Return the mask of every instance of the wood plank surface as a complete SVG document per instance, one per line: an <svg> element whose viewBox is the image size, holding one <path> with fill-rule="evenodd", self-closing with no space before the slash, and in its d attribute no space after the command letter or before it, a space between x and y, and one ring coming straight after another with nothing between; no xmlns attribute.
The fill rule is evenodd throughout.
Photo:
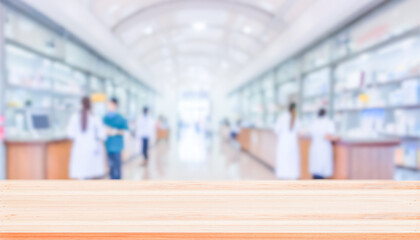
<svg viewBox="0 0 420 240"><path fill-rule="evenodd" d="M392 180L394 176L394 171L395 167L394 156L395 147L400 143L396 140L384 140L370 141L364 140L356 141L342 140L344 141L333 142L334 160L334 170L333 179L381 180ZM266 129L244 128L237 137L242 149L270 168L274 170L276 163L276 147L277 137L273 131ZM308 180L312 179L312 175L309 170L309 154L311 143L311 139L307 136L301 136L299 139L299 147L301 159L301 167L300 180Z"/></svg>
<svg viewBox="0 0 420 240"><path fill-rule="evenodd" d="M46 179L55 180L59 180L69 179L69 168L71 152L72 144L71 140L64 140L60 141L54 141L47 144L46 153Z"/></svg>
<svg viewBox="0 0 420 240"><path fill-rule="evenodd" d="M143 182L97 181L86 182L76 181L2 181L0 185L0 239L244 239L420 239L420 182L358 181L240 182Z"/></svg>
<svg viewBox="0 0 420 240"><path fill-rule="evenodd" d="M45 179L46 175L46 143L44 142L27 143L15 142L7 142L6 145L7 149L6 153L7 169L7 178L15 180L24 179L36 179L38 180Z"/></svg>

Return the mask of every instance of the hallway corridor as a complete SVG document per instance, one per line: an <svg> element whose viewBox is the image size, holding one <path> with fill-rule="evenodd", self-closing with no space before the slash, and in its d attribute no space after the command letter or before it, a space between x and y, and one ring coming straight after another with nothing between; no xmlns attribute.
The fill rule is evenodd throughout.
<svg viewBox="0 0 420 240"><path fill-rule="evenodd" d="M151 149L150 156L150 161L147 167L140 166L143 158L139 156L123 165L123 179L128 180L231 180L271 180L275 179L274 173L269 169L255 160L250 156L238 150L235 144L223 139L217 134L211 138L207 138L203 133L198 133L193 129L185 129L180 135L179 140L174 134L168 142L161 142Z"/></svg>

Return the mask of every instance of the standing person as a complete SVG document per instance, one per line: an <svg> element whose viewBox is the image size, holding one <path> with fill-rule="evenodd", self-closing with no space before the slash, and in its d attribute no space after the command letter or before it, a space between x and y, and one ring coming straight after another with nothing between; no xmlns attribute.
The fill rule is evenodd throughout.
<svg viewBox="0 0 420 240"><path fill-rule="evenodd" d="M149 113L149 109L145 106L143 110L143 114L138 120L136 126L137 133L137 137L141 142L142 156L143 154L144 159L143 166L146 166L148 162L149 158L149 154L148 154L150 142L151 142L155 135L155 131L156 131L154 122L152 118Z"/></svg>
<svg viewBox="0 0 420 240"><path fill-rule="evenodd" d="M300 175L300 162L299 145L298 136L299 122L296 115L296 103L291 103L287 112L280 116L276 123L275 130L278 139L277 144L276 171L277 178L287 180L295 180L299 179Z"/></svg>
<svg viewBox="0 0 420 240"><path fill-rule="evenodd" d="M69 138L73 140L69 170L69 176L73 179L93 179L102 177L105 173L105 165L103 153L103 142L106 137L106 131L100 119L94 116L91 112L91 103L89 98L85 97L82 100L82 111L73 115L70 119L67 128L67 134Z"/></svg>
<svg viewBox="0 0 420 240"><path fill-rule="evenodd" d="M321 179L328 178L332 177L333 173L333 152L331 140L332 140L332 136L335 132L335 127L333 121L329 119L326 115L326 109L320 109L318 113L318 118L314 122L310 130L310 134L312 139L311 143L310 152L310 171L313 176L313 179Z"/></svg>
<svg viewBox="0 0 420 240"><path fill-rule="evenodd" d="M107 128L107 134L108 136L105 143L107 152L110 169L110 179L121 179L121 153L124 147L124 134L127 129L128 131L128 124L126 119L121 115L117 112L118 106L118 101L116 98L112 98L108 103L108 112L103 121Z"/></svg>
<svg viewBox="0 0 420 240"><path fill-rule="evenodd" d="M241 131L241 128L242 124L240 119L238 120L237 121L237 122L232 124L230 131L231 131L230 136L231 134L231 139L233 140L237 140L237 138Z"/></svg>

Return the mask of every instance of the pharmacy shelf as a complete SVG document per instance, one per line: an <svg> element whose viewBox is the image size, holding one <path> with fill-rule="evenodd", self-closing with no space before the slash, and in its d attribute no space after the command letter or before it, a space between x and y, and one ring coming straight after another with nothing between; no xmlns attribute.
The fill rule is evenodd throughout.
<svg viewBox="0 0 420 240"><path fill-rule="evenodd" d="M108 78L104 76L100 76L99 74L91 72L91 71L81 68L65 61L64 59L51 56L31 47L29 47L14 40L10 39L6 39L6 43L13 46L20 48L24 50L52 61L60 63L80 72L90 75L98 76L98 77L107 79Z"/></svg>
<svg viewBox="0 0 420 240"><path fill-rule="evenodd" d="M298 79L297 77L293 77L286 80L282 81L276 81L274 85L277 87L279 87L288 83L294 82L299 80Z"/></svg>
<svg viewBox="0 0 420 240"><path fill-rule="evenodd" d="M328 63L326 63L316 67L310 69L305 71L304 69L301 74L305 77L322 70L328 68L330 68L332 63L330 62Z"/></svg>
<svg viewBox="0 0 420 240"><path fill-rule="evenodd" d="M418 75L409 76L397 79L384 81L382 82L370 84L364 85L366 86L361 86L357 88L352 89L348 89L337 91L335 91L335 95L339 95L349 93L355 93L362 92L368 89L396 84L399 84L409 80L420 80L420 74Z"/></svg>
<svg viewBox="0 0 420 240"><path fill-rule="evenodd" d="M368 110L382 109L387 110L407 109L420 109L420 103L416 105L409 105L393 106L389 106L379 107L381 106L375 107L357 108L341 109L337 109L333 111L336 112L356 112Z"/></svg>
<svg viewBox="0 0 420 240"><path fill-rule="evenodd" d="M314 114L318 113L319 110L312 110L308 111L302 111L302 114Z"/></svg>
<svg viewBox="0 0 420 240"><path fill-rule="evenodd" d="M6 44L8 44L15 47L20 48L31 53L49 60L51 61L60 63L69 67L72 69L85 74L98 77L98 78L105 79L108 81L113 81L116 79L110 79L109 77L99 73L93 72L90 70L84 69L67 62L64 59L48 55L32 47L27 46L23 44L12 39L6 39ZM143 83L138 81L135 81L136 85L137 84L148 91L148 92L152 92L157 93L149 87ZM132 79L127 81L132 82Z"/></svg>
<svg viewBox="0 0 420 240"><path fill-rule="evenodd" d="M24 91L29 91L37 93L50 94L52 93L52 88L39 88L28 86L19 85L15 84L8 83L8 88L17 89L26 90Z"/></svg>
<svg viewBox="0 0 420 240"><path fill-rule="evenodd" d="M395 134L384 132L379 133L384 136L389 137L399 138L403 140L404 141L420 141L420 135L407 135Z"/></svg>
<svg viewBox="0 0 420 240"><path fill-rule="evenodd" d="M420 167L418 167L406 166L397 164L396 167L396 168L408 170L413 171L420 171Z"/></svg>
<svg viewBox="0 0 420 240"><path fill-rule="evenodd" d="M27 86L17 85L13 84L9 84L8 87L8 88L13 89L19 89L35 93L39 93L52 96L58 96L69 97L80 98L84 96L84 94L68 93L61 92L55 91L51 89L46 89L34 88Z"/></svg>
<svg viewBox="0 0 420 240"><path fill-rule="evenodd" d="M373 52L384 47L388 46L393 43L395 43L413 36L418 36L419 33L420 35L420 27L418 27L404 32L395 36L388 37L387 39L373 45L354 52L350 52L346 55L338 58L333 61L336 65L339 65L346 62L361 56L367 53Z"/></svg>
<svg viewBox="0 0 420 240"><path fill-rule="evenodd" d="M323 94L318 94L311 96L305 97L303 98L303 102L305 102L316 99L321 98L329 98L329 93L321 93Z"/></svg>

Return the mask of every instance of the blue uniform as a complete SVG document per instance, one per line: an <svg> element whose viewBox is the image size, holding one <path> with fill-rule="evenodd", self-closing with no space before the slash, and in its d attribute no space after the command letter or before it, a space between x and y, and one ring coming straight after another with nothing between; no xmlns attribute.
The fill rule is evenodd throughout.
<svg viewBox="0 0 420 240"><path fill-rule="evenodd" d="M108 137L105 143L107 151L110 170L110 179L121 179L121 153L124 147L123 136L121 135L117 135L115 136L108 136ZM126 119L121 116L120 114L116 113L109 113L103 118L104 123L107 127L119 130L128 130L128 125Z"/></svg>
<svg viewBox="0 0 420 240"><path fill-rule="evenodd" d="M105 116L103 120L105 125L108 127L113 128L119 130L128 130L128 125L126 119L119 114L117 113L110 113ZM117 136L108 136L108 137L105 143L106 147L108 153L121 153L124 147L123 136L119 135L115 135Z"/></svg>

